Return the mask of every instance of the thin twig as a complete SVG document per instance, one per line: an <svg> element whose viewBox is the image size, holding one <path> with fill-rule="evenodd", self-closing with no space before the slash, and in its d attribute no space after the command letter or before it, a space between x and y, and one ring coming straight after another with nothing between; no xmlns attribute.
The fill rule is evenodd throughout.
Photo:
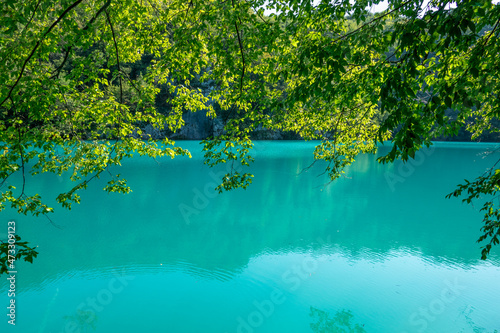
<svg viewBox="0 0 500 333"><path fill-rule="evenodd" d="M193 0L191 0L189 4L188 5L188 9L187 7L183 23L182 25L184 26L187 18L188 12L189 14L189 10L193 5Z"/></svg>
<svg viewBox="0 0 500 333"><path fill-rule="evenodd" d="M122 78L120 64L119 53L115 35L114 29L112 24L110 18L109 14L107 10L105 10L106 17L111 29L113 39L115 48L116 58L119 75L120 95L120 104L124 103L123 102L123 95Z"/></svg>
<svg viewBox="0 0 500 333"><path fill-rule="evenodd" d="M357 32L363 29L367 26L387 16L400 9L405 5L411 2L413 0L409 0L405 2L404 2L399 6L392 10L366 23L354 30L346 34L339 37L332 42L335 43L340 40L344 39Z"/></svg>
<svg viewBox="0 0 500 333"><path fill-rule="evenodd" d="M254 10L256 9L252 7L252 8L259 18L265 23L269 25L270 23L263 18L257 10Z"/></svg>
<svg viewBox="0 0 500 333"><path fill-rule="evenodd" d="M88 30L95 21L107 8L111 4L111 0L108 0L96 13L86 25L82 30L83 31L84 31ZM69 46L66 51L65 56L61 64L55 69L53 73L54 73L51 77L51 79L58 77L62 69L68 58L73 46Z"/></svg>
<svg viewBox="0 0 500 333"><path fill-rule="evenodd" d="M38 1L34 10L33 9L33 13L25 26L21 32L21 35L25 32L31 23L41 2L41 0L38 0Z"/></svg>
<svg viewBox="0 0 500 333"><path fill-rule="evenodd" d="M19 136L18 140L18 144L20 155L21 160L22 178L23 178L22 185L22 189L21 193L18 198L18 199L21 198L24 193L25 189L25 182L26 184L25 175L25 165L23 149L21 143L21 129L22 128L18 127L18 136Z"/></svg>
<svg viewBox="0 0 500 333"><path fill-rule="evenodd" d="M46 213L42 214L47 218L52 225L58 229L61 229L62 231L63 227L59 225L52 221L52 220Z"/></svg>
<svg viewBox="0 0 500 333"><path fill-rule="evenodd" d="M243 81L245 73L245 69L246 67L244 53L243 51L243 47L239 31L239 28L237 23L235 20L235 26L237 34L239 46L240 51L242 59L242 71L240 79L240 96L242 95Z"/></svg>
<svg viewBox="0 0 500 333"><path fill-rule="evenodd" d="M307 172L308 170L314 166L314 164L319 160L314 160L310 165L302 169L297 175L297 176L303 173L303 172Z"/></svg>
<svg viewBox="0 0 500 333"><path fill-rule="evenodd" d="M490 38L493 34L497 28L500 22L500 18L499 18L496 23L494 27L486 39L484 43L484 45L485 47L488 42Z"/></svg>
<svg viewBox="0 0 500 333"><path fill-rule="evenodd" d="M41 2L41 0L38 0L37 4L34 10L32 15L23 29L19 35L12 44L14 44L11 48L6 54L4 58L1 59L1 62L9 56L15 48L15 45L17 45L20 38L23 37L24 33L27 29L31 23Z"/></svg>
<svg viewBox="0 0 500 333"><path fill-rule="evenodd" d="M61 64L53 71L53 75L49 78L51 79L58 78L61 71L67 60L72 49L72 46L69 46L66 51L65 55Z"/></svg>

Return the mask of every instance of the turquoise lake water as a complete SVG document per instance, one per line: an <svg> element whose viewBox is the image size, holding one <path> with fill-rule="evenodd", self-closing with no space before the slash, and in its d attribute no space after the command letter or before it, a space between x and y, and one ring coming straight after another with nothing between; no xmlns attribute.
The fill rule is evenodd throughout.
<svg viewBox="0 0 500 333"><path fill-rule="evenodd" d="M374 155L360 156L344 177L329 185L319 164L301 173L312 161L313 143L289 142L255 142L255 161L248 170L256 176L249 189L220 194L214 193L215 180L225 168L211 169L203 165L198 142L177 142L193 152L193 158L160 159L156 161L136 158L113 170L128 179L133 191L130 195L108 194L102 191L104 180L93 181L82 195L82 202L69 212L59 209L51 217L56 226L44 218L18 216L11 211L3 212L0 237L6 238L7 221L15 219L18 235L38 246L39 256L33 264L18 262L16 286L16 327L7 324L8 285L5 274L0 281L0 300L3 310L0 332L46 333L93 332L204 332L208 333L323 332L469 332L492 333L500 329L500 248L495 248L487 261L480 261L480 248L477 242L482 216L479 203L475 206L462 204L459 199L444 199L465 178L472 180L493 165L500 156L493 144L439 144L418 154L412 163L378 164ZM55 175L44 175L28 182L27 190L53 196L72 185ZM381 147L378 156L389 150Z"/></svg>

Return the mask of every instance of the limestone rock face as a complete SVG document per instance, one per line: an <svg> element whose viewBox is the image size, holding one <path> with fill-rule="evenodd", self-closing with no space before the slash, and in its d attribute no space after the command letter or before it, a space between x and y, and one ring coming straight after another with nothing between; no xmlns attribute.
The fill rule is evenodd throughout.
<svg viewBox="0 0 500 333"><path fill-rule="evenodd" d="M207 117L206 113L202 111L198 112L188 112L183 114L183 120L185 121L185 125L181 128L179 132L174 135L177 139L201 140L206 138L212 136L213 120L209 117Z"/></svg>

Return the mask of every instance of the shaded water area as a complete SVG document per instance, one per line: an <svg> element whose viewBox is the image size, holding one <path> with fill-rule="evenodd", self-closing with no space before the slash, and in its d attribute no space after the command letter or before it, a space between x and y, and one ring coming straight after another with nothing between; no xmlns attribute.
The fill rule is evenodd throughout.
<svg viewBox="0 0 500 333"><path fill-rule="evenodd" d="M82 202L69 212L59 208L51 217L57 228L46 219L20 216L10 210L2 214L4 229L0 234L5 239L8 220L15 220L19 236L39 246L39 256L33 264L19 263L16 285L16 327L7 324L7 282L4 276L0 282L0 301L4 310L0 332L47 333L85 332L205 332L213 333L315 332L473 332L492 333L500 329L500 249L494 249L488 261L481 261L478 240L481 224L480 205L464 205L457 199L444 199L465 178L471 180L493 165L500 156L492 144L439 144L418 154L416 160L406 164L379 165L374 155L363 155L348 169L345 177L325 186L324 165L317 164L304 171L311 164L314 143L292 142L255 142L255 161L248 170L256 176L250 188L218 195L213 189L225 167L211 169L203 164L199 142L178 142L180 146L191 149L194 158L160 159L156 161L136 157L113 171L128 179L134 192L126 195L102 192L104 181L94 180L82 195ZM27 190L53 196L72 185L55 175L44 175L28 181ZM378 156L389 150L381 147Z"/></svg>

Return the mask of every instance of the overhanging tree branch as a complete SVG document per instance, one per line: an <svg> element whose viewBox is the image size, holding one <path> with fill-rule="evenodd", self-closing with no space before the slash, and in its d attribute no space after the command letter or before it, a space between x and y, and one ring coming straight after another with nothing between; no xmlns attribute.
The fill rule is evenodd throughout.
<svg viewBox="0 0 500 333"><path fill-rule="evenodd" d="M245 71L246 67L244 54L242 42L239 31L239 28L237 23L235 20L235 25L238 41L240 52L242 59L242 70L240 80L240 97L242 93L244 74L245 76Z"/></svg>
<svg viewBox="0 0 500 333"><path fill-rule="evenodd" d="M117 65L119 76L120 96L120 104L124 103L123 102L123 90L121 73L122 73L121 69L120 64L119 52L116 40L116 38L114 30L109 14L107 10L105 10L106 17L112 33L112 36L114 44L116 57Z"/></svg>
<svg viewBox="0 0 500 333"><path fill-rule="evenodd" d="M490 33L489 34L484 43L484 45L485 47L491 37L494 33L498 27L498 26L500 22L500 17L499 20L498 18L494 27Z"/></svg>
<svg viewBox="0 0 500 333"><path fill-rule="evenodd" d="M103 4L103 5L92 18L86 25L81 31L85 31L89 29L95 21L107 8L111 4L111 0L108 0L107 2ZM73 47L72 45L67 48L67 49L63 60L61 64L55 69L53 73L54 73L51 77L51 79L58 77L70 54Z"/></svg>
<svg viewBox="0 0 500 333"><path fill-rule="evenodd" d="M1 107L5 102L11 95L14 89L17 85L22 77L25 71L27 65L44 39L63 18L74 8L84 0L77 0L66 9L54 22L47 30L43 35L39 41L37 42L29 55L23 63L19 74L16 80L10 89L7 95L0 104Z"/></svg>

